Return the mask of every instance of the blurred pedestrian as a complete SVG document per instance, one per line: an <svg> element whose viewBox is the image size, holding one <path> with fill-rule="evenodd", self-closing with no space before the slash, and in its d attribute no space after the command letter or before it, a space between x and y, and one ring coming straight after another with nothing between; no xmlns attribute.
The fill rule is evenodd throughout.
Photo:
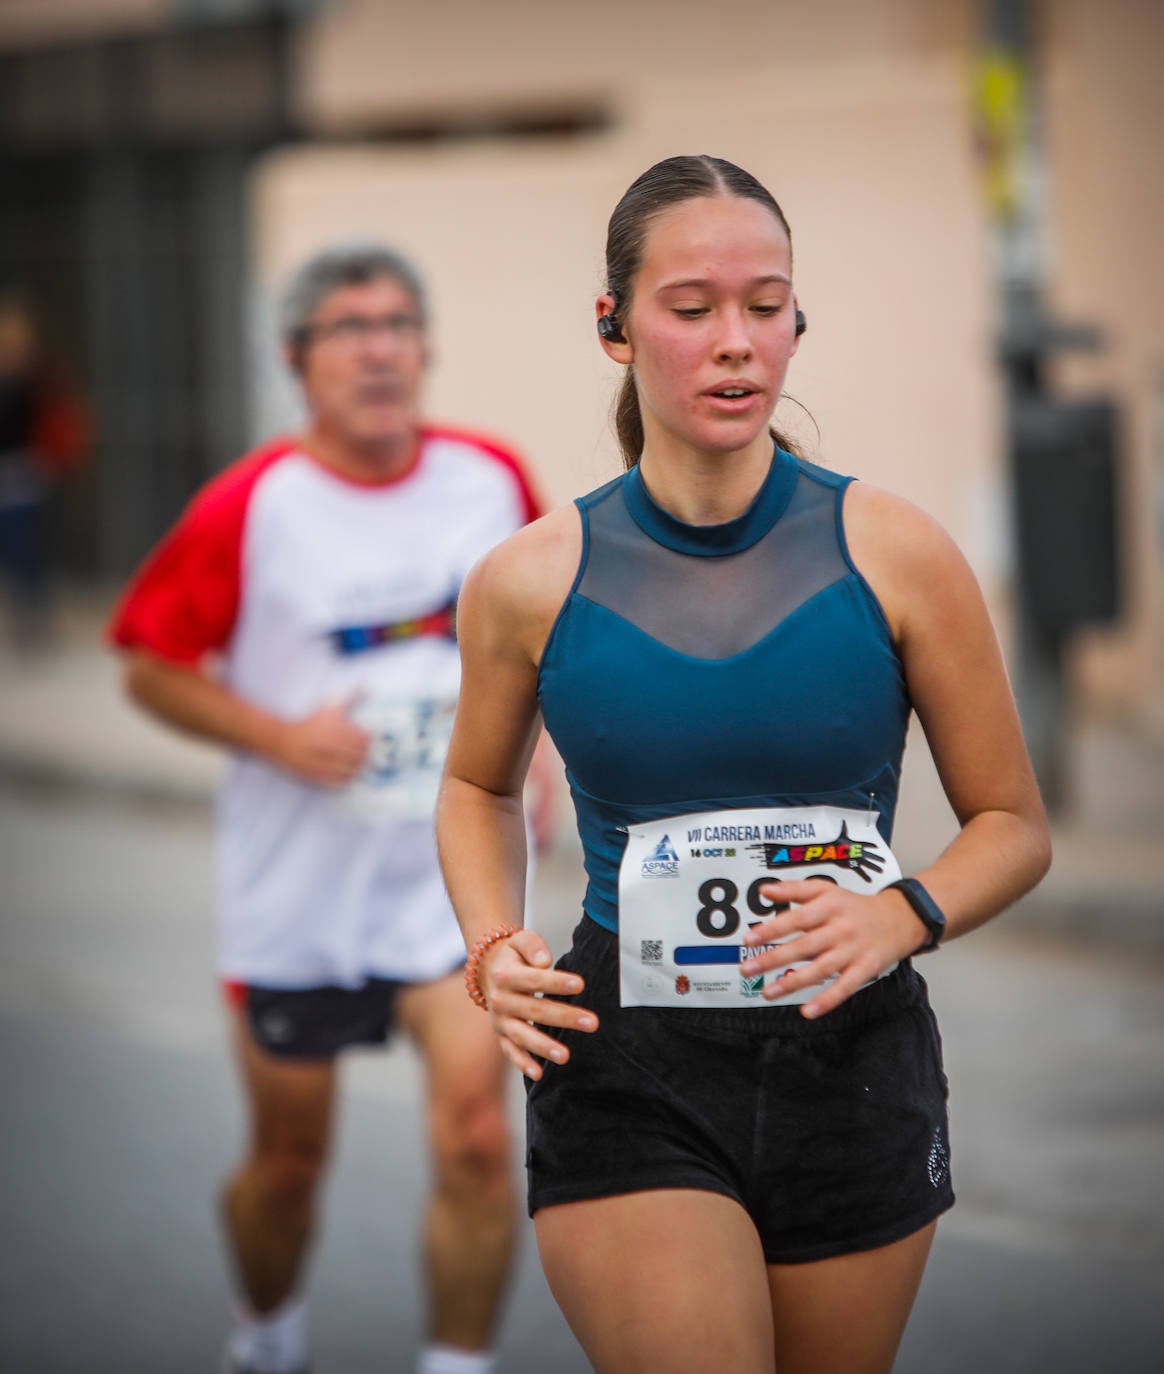
<svg viewBox="0 0 1164 1374"><path fill-rule="evenodd" d="M460 682L454 623L461 580L473 561L536 514L536 500L513 451L486 438L422 422L419 400L429 354L425 291L413 265L377 243L330 247L301 266L285 288L281 325L287 358L302 388L309 418L302 437L276 440L243 458L203 489L131 583L111 623L111 640L127 653L126 684L132 699L171 725L226 747L232 756L217 808L220 953L251 1121L248 1151L224 1188L223 1211L239 1292L228 1362L236 1374L288 1374L308 1368L304 1272L335 1110L336 1056L348 1046L381 1042L399 1026L424 1059L432 1180L423 1239L429 1318L419 1369L430 1374L479 1374L494 1367L490 1350L510 1265L515 1229L501 1055L461 988L465 949L438 870L431 815Z"/></svg>
<svg viewBox="0 0 1164 1374"><path fill-rule="evenodd" d="M18 293L0 294L0 566L9 602L14 642L18 648L34 647L44 641L51 629L47 516L48 503L55 486L86 458L90 441L88 415L78 393L44 354L29 306Z"/></svg>
<svg viewBox="0 0 1164 1374"><path fill-rule="evenodd" d="M597 300L598 332L607 355L627 369L617 414L626 474L505 541L468 578L461 603L462 690L437 817L443 867L469 945L470 993L488 1013L506 1056L527 1075L529 1201L549 1286L598 1372L882 1374L891 1367L941 1213L953 1204L940 1042L914 956L989 919L1037 882L1049 862L1046 824L991 624L973 575L945 532L908 502L805 462L768 423L806 322L793 290L791 237L780 206L751 175L723 159L681 156L653 166L627 190L609 222L606 290ZM590 880L573 947L554 969L543 939L521 925L520 800L529 743L542 714L569 773ZM920 876L903 879L889 849L907 721L917 710L962 832Z"/></svg>

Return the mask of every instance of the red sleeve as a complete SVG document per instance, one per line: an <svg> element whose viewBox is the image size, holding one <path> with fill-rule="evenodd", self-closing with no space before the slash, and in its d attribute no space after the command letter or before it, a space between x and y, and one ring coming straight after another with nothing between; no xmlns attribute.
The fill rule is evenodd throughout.
<svg viewBox="0 0 1164 1374"><path fill-rule="evenodd" d="M545 508L530 478L524 461L515 450L491 437L473 431L443 426L425 426L424 432L425 436L449 438L472 444L493 458L510 472L518 488L523 512L523 523L528 523L545 513Z"/></svg>
<svg viewBox="0 0 1164 1374"><path fill-rule="evenodd" d="M160 542L128 584L106 630L109 643L122 649L141 648L179 664L196 664L205 654L224 648L232 636L240 602L241 556L243 533L249 499L259 477L275 461L294 449L291 440L279 440L241 459L202 489L193 499L173 529Z"/></svg>

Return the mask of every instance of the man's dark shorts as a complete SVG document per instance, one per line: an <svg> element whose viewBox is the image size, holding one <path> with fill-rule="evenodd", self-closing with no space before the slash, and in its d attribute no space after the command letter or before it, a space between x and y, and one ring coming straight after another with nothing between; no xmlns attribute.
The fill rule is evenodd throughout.
<svg viewBox="0 0 1164 1374"><path fill-rule="evenodd" d="M347 1047L385 1045L395 1026L397 1001L402 990L417 984L373 977L357 988L326 986L304 989L278 989L234 982L225 984L227 999L244 1013L254 1042L270 1055L283 1059L331 1059ZM449 973L457 972L462 966L459 962Z"/></svg>
<svg viewBox="0 0 1164 1374"><path fill-rule="evenodd" d="M817 1021L804 1018L797 1006L720 1009L620 1008L616 936L584 917L558 967L580 973L588 985L578 1000L599 1014L599 1031L560 1033L572 1056L564 1067L547 1062L542 1080L528 1083L528 1209L649 1189L698 1189L738 1200L756 1224L768 1263L797 1263L875 1248L912 1234L952 1206L944 1071L939 1037L923 980L908 962Z"/></svg>

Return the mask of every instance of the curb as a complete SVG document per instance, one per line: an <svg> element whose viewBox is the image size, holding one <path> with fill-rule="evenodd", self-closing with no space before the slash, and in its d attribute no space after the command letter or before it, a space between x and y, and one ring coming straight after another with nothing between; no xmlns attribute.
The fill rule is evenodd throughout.
<svg viewBox="0 0 1164 1374"><path fill-rule="evenodd" d="M66 796L103 801L132 808L141 808L209 812L213 804L215 791L213 785L191 779L163 779L146 775L113 774L79 767L74 763L57 763L50 760L0 755L0 788L36 793L55 798Z"/></svg>
<svg viewBox="0 0 1164 1374"><path fill-rule="evenodd" d="M1164 894L1126 891L1113 891L1102 898L1087 895L1050 897L1037 892L1021 900L1005 916L1005 932L1021 937L1028 935L1047 936L1113 955L1164 960Z"/></svg>

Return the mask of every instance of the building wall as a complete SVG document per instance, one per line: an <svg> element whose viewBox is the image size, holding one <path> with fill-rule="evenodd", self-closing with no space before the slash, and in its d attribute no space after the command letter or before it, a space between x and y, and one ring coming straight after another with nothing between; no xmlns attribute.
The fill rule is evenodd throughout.
<svg viewBox="0 0 1164 1374"><path fill-rule="evenodd" d="M272 156L255 177L256 259L265 293L298 256L340 233L379 233L413 251L433 278L439 343L430 392L433 412L514 436L527 451L553 499L564 500L618 470L607 414L619 379L593 339L592 298L601 290L604 220L627 182L653 160L677 151L713 151L746 165L774 190L793 224L798 290L811 324L788 384L812 418L785 402L778 415L822 462L907 493L949 527L971 557L1004 628L1008 620L1010 557L999 376L994 360L997 295L986 216L979 198L969 88L982 8L972 0L838 0L814 7L741 0L720 23L702 0L672 0L661 35L658 5L601 0L552 7L519 0L476 6L433 0L422 7L352 0L324 7L299 41L297 99L302 120L329 143ZM1162 692L1161 554L1152 516L1164 371L1160 260L1153 246L1164 218L1161 160L1152 158L1147 131L1161 126L1161 84L1156 77L1164 10L1152 0L1046 0L1036 11L1043 48L1053 216L1051 298L1062 313L1107 325L1113 347L1100 357L1060 365L1065 390L1111 386L1128 410L1123 539L1129 611L1119 628L1087 634L1073 652L1076 676L1089 702L1135 710ZM461 132L570 109L609 115L606 131L554 141L489 139L400 148L342 143L372 128L443 125Z"/></svg>
<svg viewBox="0 0 1164 1374"><path fill-rule="evenodd" d="M797 63L947 52L972 23L973 0L827 0L814 6L787 0L738 0L721 12L700 0L570 0L496 0L487 6L459 0L425 0L424 4L393 3L388 0L345 0L325 7L305 34L300 86L303 113L314 127L338 132L381 120L459 111L473 117L517 108L599 98L621 111L650 82L664 82L700 103L704 81L727 73L740 85L754 78L768 85L790 75Z"/></svg>
<svg viewBox="0 0 1164 1374"><path fill-rule="evenodd" d="M668 10L667 63L647 59L657 9L595 1L583 23L570 5L555 11L550 29L519 23L527 7L515 1L466 14L455 29L440 0L424 10L429 29L390 27L380 6L357 2L325 11L300 52L302 107L329 134L395 113L432 118L443 93L456 109L487 106L491 94L529 103L568 93L585 105L608 94L614 118L608 132L556 141L484 141L409 149L348 147L286 149L267 159L256 180L256 259L268 291L299 256L336 235L377 232L414 252L434 280L438 355L430 389L434 412L513 434L525 446L554 499L565 500L618 470L607 415L619 375L597 347L592 300L601 289L605 220L625 185L652 161L678 151L711 151L736 160L763 179L782 202L794 229L798 290L811 322L788 385L812 418L787 402L777 415L822 462L908 493L956 531L988 584L1001 589L1005 571L997 521L1000 508L986 232L975 203L973 145L967 129L964 56L965 5L834 4L826 18L808 8L747 2L733 9L732 29L749 36L731 65L707 61L706 6L679 4ZM447 23L455 38L434 65L431 35Z"/></svg>
<svg viewBox="0 0 1164 1374"><path fill-rule="evenodd" d="M1164 51L1164 6L1152 0L1116 0L1099 7L1086 0L1057 0L1048 6L1046 34L1046 108L1053 232L1049 246L1053 298L1063 317L1099 324L1108 342L1102 354L1065 359L1059 369L1062 386L1074 392L1112 390L1124 408L1126 449L1122 501L1122 554L1128 601L1126 621L1114 630L1092 632L1077 646L1077 676L1087 698L1125 711L1148 699L1159 701L1164 680L1164 257L1159 250L1164 221L1164 162L1159 153L1159 132L1164 126L1164 82L1161 78L1161 55Z"/></svg>
<svg viewBox="0 0 1164 1374"><path fill-rule="evenodd" d="M619 377L595 345L591 302L601 287L605 217L628 181L653 160L679 150L720 152L755 171L779 196L794 227L799 291L811 324L788 385L813 418L785 403L779 416L821 461L907 493L946 523L970 554L1005 625L1010 570L998 372L993 360L996 292L986 217L977 195L969 74L987 0L741 0L720 14L701 0L494 0L487 6L462 0L323 0L298 32L291 98L307 140L266 158L252 178L257 317L262 322L280 276L305 252L341 234L382 234L414 252L433 279L438 335L430 398L432 412L511 435L525 447L553 499L564 500L617 470L607 414ZM1112 390L1125 408L1127 444L1121 533L1128 598L1123 623L1082 637L1071 658L1085 701L1130 711L1164 699L1164 267L1157 245L1164 218L1164 166L1151 141L1164 122L1164 7L1155 0L1032 0L1042 64L1049 178L1051 299L1061 317L1099 323L1110 339L1103 354L1063 359L1055 369L1064 391ZM191 10L178 0L5 0L0 6L0 44L80 44L103 35L163 29ZM268 335L261 351L261 423L287 413L288 385L276 382ZM588 131L560 137L503 137L501 129L558 126ZM455 136L407 145L378 137L407 130ZM86 94L79 84L68 102L41 102L76 112ZM248 83L223 81L223 106ZM221 13L248 6L215 0Z"/></svg>

